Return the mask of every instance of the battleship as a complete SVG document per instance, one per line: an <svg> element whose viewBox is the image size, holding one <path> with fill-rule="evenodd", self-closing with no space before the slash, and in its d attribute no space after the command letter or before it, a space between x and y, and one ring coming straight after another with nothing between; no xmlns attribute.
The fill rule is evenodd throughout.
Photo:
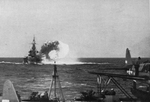
<svg viewBox="0 0 150 102"><path fill-rule="evenodd" d="M39 52L36 48L36 44L35 37L33 39L32 46L28 54L28 56L26 56L23 60L25 65L26 64L36 64L41 63L42 59L42 58Z"/></svg>

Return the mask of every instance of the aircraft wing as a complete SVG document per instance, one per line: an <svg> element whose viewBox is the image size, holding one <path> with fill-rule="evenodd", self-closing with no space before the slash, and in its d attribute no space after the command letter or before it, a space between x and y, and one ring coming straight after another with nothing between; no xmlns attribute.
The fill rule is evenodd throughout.
<svg viewBox="0 0 150 102"><path fill-rule="evenodd" d="M147 76L136 76L130 75L116 74L108 73L94 72L88 72L91 74L99 75L103 76L114 77L125 79L136 80L145 81L149 80L149 77Z"/></svg>
<svg viewBox="0 0 150 102"><path fill-rule="evenodd" d="M15 90L13 85L11 81L10 80L6 80L4 84L3 90L2 99L1 98L2 102L20 102L17 95L16 90Z"/></svg>
<svg viewBox="0 0 150 102"><path fill-rule="evenodd" d="M104 70L125 70L126 71L130 69L131 67L132 69L132 65L128 65L126 66L120 67L116 67L104 68Z"/></svg>

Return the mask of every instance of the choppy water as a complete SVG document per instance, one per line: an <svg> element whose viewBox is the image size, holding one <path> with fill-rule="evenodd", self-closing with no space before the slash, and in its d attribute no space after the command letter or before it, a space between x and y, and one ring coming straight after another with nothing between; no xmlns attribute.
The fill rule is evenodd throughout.
<svg viewBox="0 0 150 102"><path fill-rule="evenodd" d="M44 91L49 90L50 84L52 79L52 75L54 66L52 65L26 65L22 64L22 59L18 58L0 58L0 93L2 93L3 84L5 80L10 79L13 83L16 90L17 90L23 99L28 98L29 95L34 91ZM104 72L106 68L116 67L123 66L124 64L124 59L122 58L87 58L83 58L79 60L84 64L77 64L77 63L66 65L68 64L57 65L57 66L59 77L64 95L67 100L73 99L74 97L79 96L81 91L92 89L96 91L97 84L96 83L96 76L88 73L88 71L91 71ZM127 81L124 81L120 79L118 79L120 83L124 85L127 90L131 87L130 86ZM116 73L116 71L112 70L109 70L109 72ZM108 88L115 87L112 83ZM118 72L118 70L117 73L125 73L122 71ZM118 93L120 93L118 89L116 89Z"/></svg>

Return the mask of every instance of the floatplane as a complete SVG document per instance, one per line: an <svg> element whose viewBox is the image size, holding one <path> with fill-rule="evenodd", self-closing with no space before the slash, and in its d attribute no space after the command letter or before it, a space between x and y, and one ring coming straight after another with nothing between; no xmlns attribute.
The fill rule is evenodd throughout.
<svg viewBox="0 0 150 102"><path fill-rule="evenodd" d="M150 102L150 77L149 70L150 72L149 68L150 69L148 65L150 65L149 63L144 63L140 64L139 71L137 75L137 71L134 70L136 70L134 66L134 62L132 61L130 52L128 48L126 50L125 66L121 68L116 68L112 69L111 67L111 70L124 70L127 72L123 74L118 74L112 73L114 74L107 72L109 73L95 72L88 72L91 74L97 75L97 81L98 85L100 88L98 89L100 94L101 94L103 90L104 91L101 86L106 87L109 83L110 81L114 83L121 91L126 97L126 100L131 101L129 102L134 101L136 102L138 100L141 102ZM121 86L121 85L116 79L116 78L120 78L120 79L132 81L133 84L131 88L131 93L137 98L135 98L127 92L123 86ZM105 80L103 79L107 77L107 78L109 79ZM139 87L144 87L144 89L142 88ZM144 86L140 86L142 85L144 84Z"/></svg>
<svg viewBox="0 0 150 102"><path fill-rule="evenodd" d="M125 65L121 67L117 67L113 68L115 67L111 68L107 68L107 70L122 70L126 71L129 75L135 75L135 73L136 69L135 71L136 67L135 69L136 60L135 59L133 60L130 53L130 51L127 47L125 57ZM138 70L140 75L150 76L150 72L149 74L150 70L150 63L148 60L144 62L139 64L139 69ZM139 56L138 59L141 59Z"/></svg>

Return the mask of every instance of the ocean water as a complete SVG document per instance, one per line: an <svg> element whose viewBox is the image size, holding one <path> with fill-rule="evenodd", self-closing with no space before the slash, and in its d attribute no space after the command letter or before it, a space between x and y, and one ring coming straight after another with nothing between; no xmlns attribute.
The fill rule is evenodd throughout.
<svg viewBox="0 0 150 102"><path fill-rule="evenodd" d="M125 73L125 71L118 71L113 70L114 67L117 68L124 66L124 58L81 58L77 61L79 62L74 62L67 64L60 64L56 65L57 67L59 77L63 93L66 100L71 100L81 95L80 92L82 91L89 90L93 89L91 90L97 91L97 77L98 76L87 73L90 71L100 72L121 73ZM32 92L41 91L39 92L47 91L49 90L52 78L52 76L54 65L50 64L40 65L29 65L21 63L23 62L22 58L0 58L0 93L2 93L3 87L4 82L8 79L11 80L14 85L15 89L18 91L21 96L22 99L27 99L30 95ZM127 81L123 81L122 79L117 79L120 84L123 85L129 92L131 85L131 83ZM116 88L114 84L110 83L110 84L107 88L109 89L114 88L119 95L123 96L120 91ZM141 59L143 60L147 60L146 57L145 59ZM110 67L111 68L113 69L111 71ZM105 69L109 68L109 70Z"/></svg>

